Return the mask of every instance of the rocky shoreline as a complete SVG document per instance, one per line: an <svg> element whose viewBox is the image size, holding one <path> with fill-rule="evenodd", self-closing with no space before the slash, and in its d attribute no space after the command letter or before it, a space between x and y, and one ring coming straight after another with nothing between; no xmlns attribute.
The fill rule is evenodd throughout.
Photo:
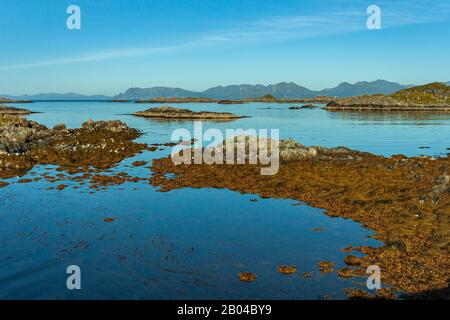
<svg viewBox="0 0 450 320"><path fill-rule="evenodd" d="M142 117L162 119L187 120L233 120L243 118L243 116L239 116L231 113L221 112L211 112L203 111L197 112L189 110L190 109L175 108L167 106L162 106L164 107L151 108L145 111L141 111L133 113L133 115Z"/></svg>
<svg viewBox="0 0 450 320"><path fill-rule="evenodd" d="M427 111L431 111L446 112L450 111L450 87L443 83L433 83L431 84L405 89L388 96L384 95L368 95L345 98L337 98L328 104L324 109L330 111Z"/></svg>
<svg viewBox="0 0 450 320"><path fill-rule="evenodd" d="M158 97L160 98L156 98L147 100L137 100L136 103L214 103L218 101L217 99L205 98L172 98Z"/></svg>
<svg viewBox="0 0 450 320"><path fill-rule="evenodd" d="M150 181L153 185L159 187L162 192L182 188L224 188L243 193L257 194L264 198L286 198L298 200L326 210L326 214L335 217L349 218L376 232L375 238L385 243L380 248L364 247L342 248L347 253L358 252L366 255L361 259L346 258L347 268L336 272L347 278L364 277L366 267L377 264L381 269L384 286L389 285L391 289L384 289L383 293L389 297L397 296L414 299L422 298L450 298L449 286L450 274L450 187L450 158L407 157L400 155L387 158L344 148L305 147L295 142L282 142L280 146L281 165L278 174L271 176L260 176L261 165L174 165L170 157L153 161L152 170L155 174ZM354 298L363 293L349 289L349 295Z"/></svg>
<svg viewBox="0 0 450 320"><path fill-rule="evenodd" d="M91 120L87 121L79 129L68 129L62 124L50 129L36 122L19 117L3 115L0 119L0 178L4 179L21 176L27 173L30 169L39 164L53 164L74 172L88 171L90 167L101 169L109 168L114 166L124 159L132 156L144 150L147 146L133 141L141 135L139 131L128 127L125 123L118 121L101 121L95 122Z"/></svg>

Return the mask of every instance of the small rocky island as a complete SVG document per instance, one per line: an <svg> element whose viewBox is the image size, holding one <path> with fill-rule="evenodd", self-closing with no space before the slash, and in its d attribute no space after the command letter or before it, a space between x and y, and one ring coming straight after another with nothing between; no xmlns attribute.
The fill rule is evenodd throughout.
<svg viewBox="0 0 450 320"><path fill-rule="evenodd" d="M297 106L293 106L289 107L289 110L293 110L310 109L315 109L319 107L313 104L305 104L307 105Z"/></svg>
<svg viewBox="0 0 450 320"><path fill-rule="evenodd" d="M214 103L218 101L217 99L207 98L180 98L176 97L172 98L159 97L157 98L146 100L137 100L136 103Z"/></svg>
<svg viewBox="0 0 450 320"><path fill-rule="evenodd" d="M330 111L450 111L450 87L443 83L438 82L420 86L418 86L402 90L390 95L383 95L381 94L360 96L344 98L336 98L323 109Z"/></svg>
<svg viewBox="0 0 450 320"><path fill-rule="evenodd" d="M30 100L18 100L12 99L1 97L0 98L0 103L30 103L34 102Z"/></svg>
<svg viewBox="0 0 450 320"><path fill-rule="evenodd" d="M232 104L242 104L245 102L241 100L231 100L225 99L227 100L220 100L216 103L221 104L229 105Z"/></svg>
<svg viewBox="0 0 450 320"><path fill-rule="evenodd" d="M196 120L232 120L242 118L244 117L226 112L214 112L204 111L196 112L188 109L169 107L171 106L163 106L161 107L151 108L145 111L141 111L133 113L133 115L143 117L163 119L168 119L181 120L185 119Z"/></svg>
<svg viewBox="0 0 450 320"><path fill-rule="evenodd" d="M30 110L19 108L0 105L0 115L6 115L4 114L13 115L27 115L32 113Z"/></svg>

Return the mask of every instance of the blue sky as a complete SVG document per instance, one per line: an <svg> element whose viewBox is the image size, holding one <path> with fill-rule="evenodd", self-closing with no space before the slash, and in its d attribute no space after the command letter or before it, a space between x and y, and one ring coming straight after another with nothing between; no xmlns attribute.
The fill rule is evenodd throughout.
<svg viewBox="0 0 450 320"><path fill-rule="evenodd" d="M269 84L284 81L292 81L313 89L332 87L343 81L351 82L380 79L415 84L450 80L450 4L448 0L420 1L354 1L248 0L80 0L26 0L22 1L2 0L0 4L0 93L17 95L44 92L75 92L87 94L116 94L130 87L172 86L201 91L214 85L241 84ZM66 25L66 7L76 3L81 9L82 30L67 30ZM382 30L368 30L366 26L367 7L372 4L379 5L382 11Z"/></svg>

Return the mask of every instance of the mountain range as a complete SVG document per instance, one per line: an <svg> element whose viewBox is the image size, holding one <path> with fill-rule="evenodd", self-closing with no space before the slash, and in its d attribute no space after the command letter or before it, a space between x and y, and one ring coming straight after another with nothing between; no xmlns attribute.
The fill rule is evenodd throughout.
<svg viewBox="0 0 450 320"><path fill-rule="evenodd" d="M150 99L158 97L164 97L168 98L175 97L185 97L189 98L194 97L225 99L234 99L255 98L270 94L279 99L310 98L323 95L330 96L345 97L366 94L374 94L378 93L385 94L389 94L413 86L411 85L403 85L396 83L383 80L378 80L371 82L359 82L352 84L344 82L333 88L315 91L291 82L291 83L284 82L268 86L260 85L234 85L213 87L201 92L191 91L179 88L156 87L150 88L131 88L124 92L114 97L114 99L125 99L129 100L144 99Z"/></svg>
<svg viewBox="0 0 450 320"><path fill-rule="evenodd" d="M28 95L21 95L17 96L7 95L0 95L0 97L17 100L34 100L32 101L53 100L55 101L60 100L111 100L111 97L104 95L85 95L74 93L40 93L42 94Z"/></svg>
<svg viewBox="0 0 450 320"><path fill-rule="evenodd" d="M250 85L246 84L240 85L216 86L203 91L191 91L180 88L164 87L138 88L130 88L124 92L115 96L95 95L84 95L73 93L48 93L32 95L11 96L11 95L0 95L2 97L13 99L28 100L109 100L113 99L130 100L134 100L151 99L159 97L174 98L172 97L187 98L201 98L234 99L255 98L270 94L280 99L311 98L318 96L327 96L346 97L357 96L367 94L390 94L406 88L412 87L414 85L403 85L398 83L380 80L369 82L367 81L357 82L353 84L344 82L335 87L316 91L298 85L292 82L288 83L284 82L272 85ZM445 84L450 86L450 81Z"/></svg>

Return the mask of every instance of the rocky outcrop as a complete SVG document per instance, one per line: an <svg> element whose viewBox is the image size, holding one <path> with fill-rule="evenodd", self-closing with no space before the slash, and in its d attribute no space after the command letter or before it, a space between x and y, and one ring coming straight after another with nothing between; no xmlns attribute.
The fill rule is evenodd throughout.
<svg viewBox="0 0 450 320"><path fill-rule="evenodd" d="M62 124L55 126L52 130L33 121L18 117L17 116L0 116L0 178L6 178L23 175L36 164L52 164L70 168L84 167L91 166L97 168L107 168L113 166L125 158L129 157L145 149L146 145L133 142L141 133L137 130L129 127L121 121L96 121L89 120L77 129L68 129Z"/></svg>
<svg viewBox="0 0 450 320"><path fill-rule="evenodd" d="M29 150L36 141L45 140L49 134L49 130L44 126L37 123L20 117L3 115L4 116L0 116L0 153L23 153Z"/></svg>
<svg viewBox="0 0 450 320"><path fill-rule="evenodd" d="M242 100L245 102L258 102L271 103L275 103L279 101L279 99L278 99L272 95L269 94L258 98L247 98Z"/></svg>
<svg viewBox="0 0 450 320"><path fill-rule="evenodd" d="M6 115L4 114L15 115L24 115L31 114L31 111L30 111L26 109L19 108L0 105L0 115Z"/></svg>
<svg viewBox="0 0 450 320"><path fill-rule="evenodd" d="M214 103L218 101L216 99L206 98L170 98L158 97L160 98L156 98L147 100L137 100L136 103Z"/></svg>
<svg viewBox="0 0 450 320"><path fill-rule="evenodd" d="M450 87L442 83L433 83L431 84L405 89L388 96L384 95L367 95L340 99L336 98L325 107L326 110L333 111L343 111L347 110L360 111L450 111Z"/></svg>
<svg viewBox="0 0 450 320"><path fill-rule="evenodd" d="M217 102L219 103L217 104L225 104L227 105L232 104L242 104L245 102L241 100L221 100Z"/></svg>
<svg viewBox="0 0 450 320"><path fill-rule="evenodd" d="M289 107L290 110L294 110L307 109L315 109L319 107L313 104L305 104L307 105L299 106L293 106Z"/></svg>
<svg viewBox="0 0 450 320"><path fill-rule="evenodd" d="M151 108L145 111L135 112L134 115L143 117L163 119L185 119L200 120L204 119L217 120L232 120L241 118L243 117L231 113L219 112L206 112L208 111L195 112L189 109L175 108L167 106L162 106L164 107Z"/></svg>

